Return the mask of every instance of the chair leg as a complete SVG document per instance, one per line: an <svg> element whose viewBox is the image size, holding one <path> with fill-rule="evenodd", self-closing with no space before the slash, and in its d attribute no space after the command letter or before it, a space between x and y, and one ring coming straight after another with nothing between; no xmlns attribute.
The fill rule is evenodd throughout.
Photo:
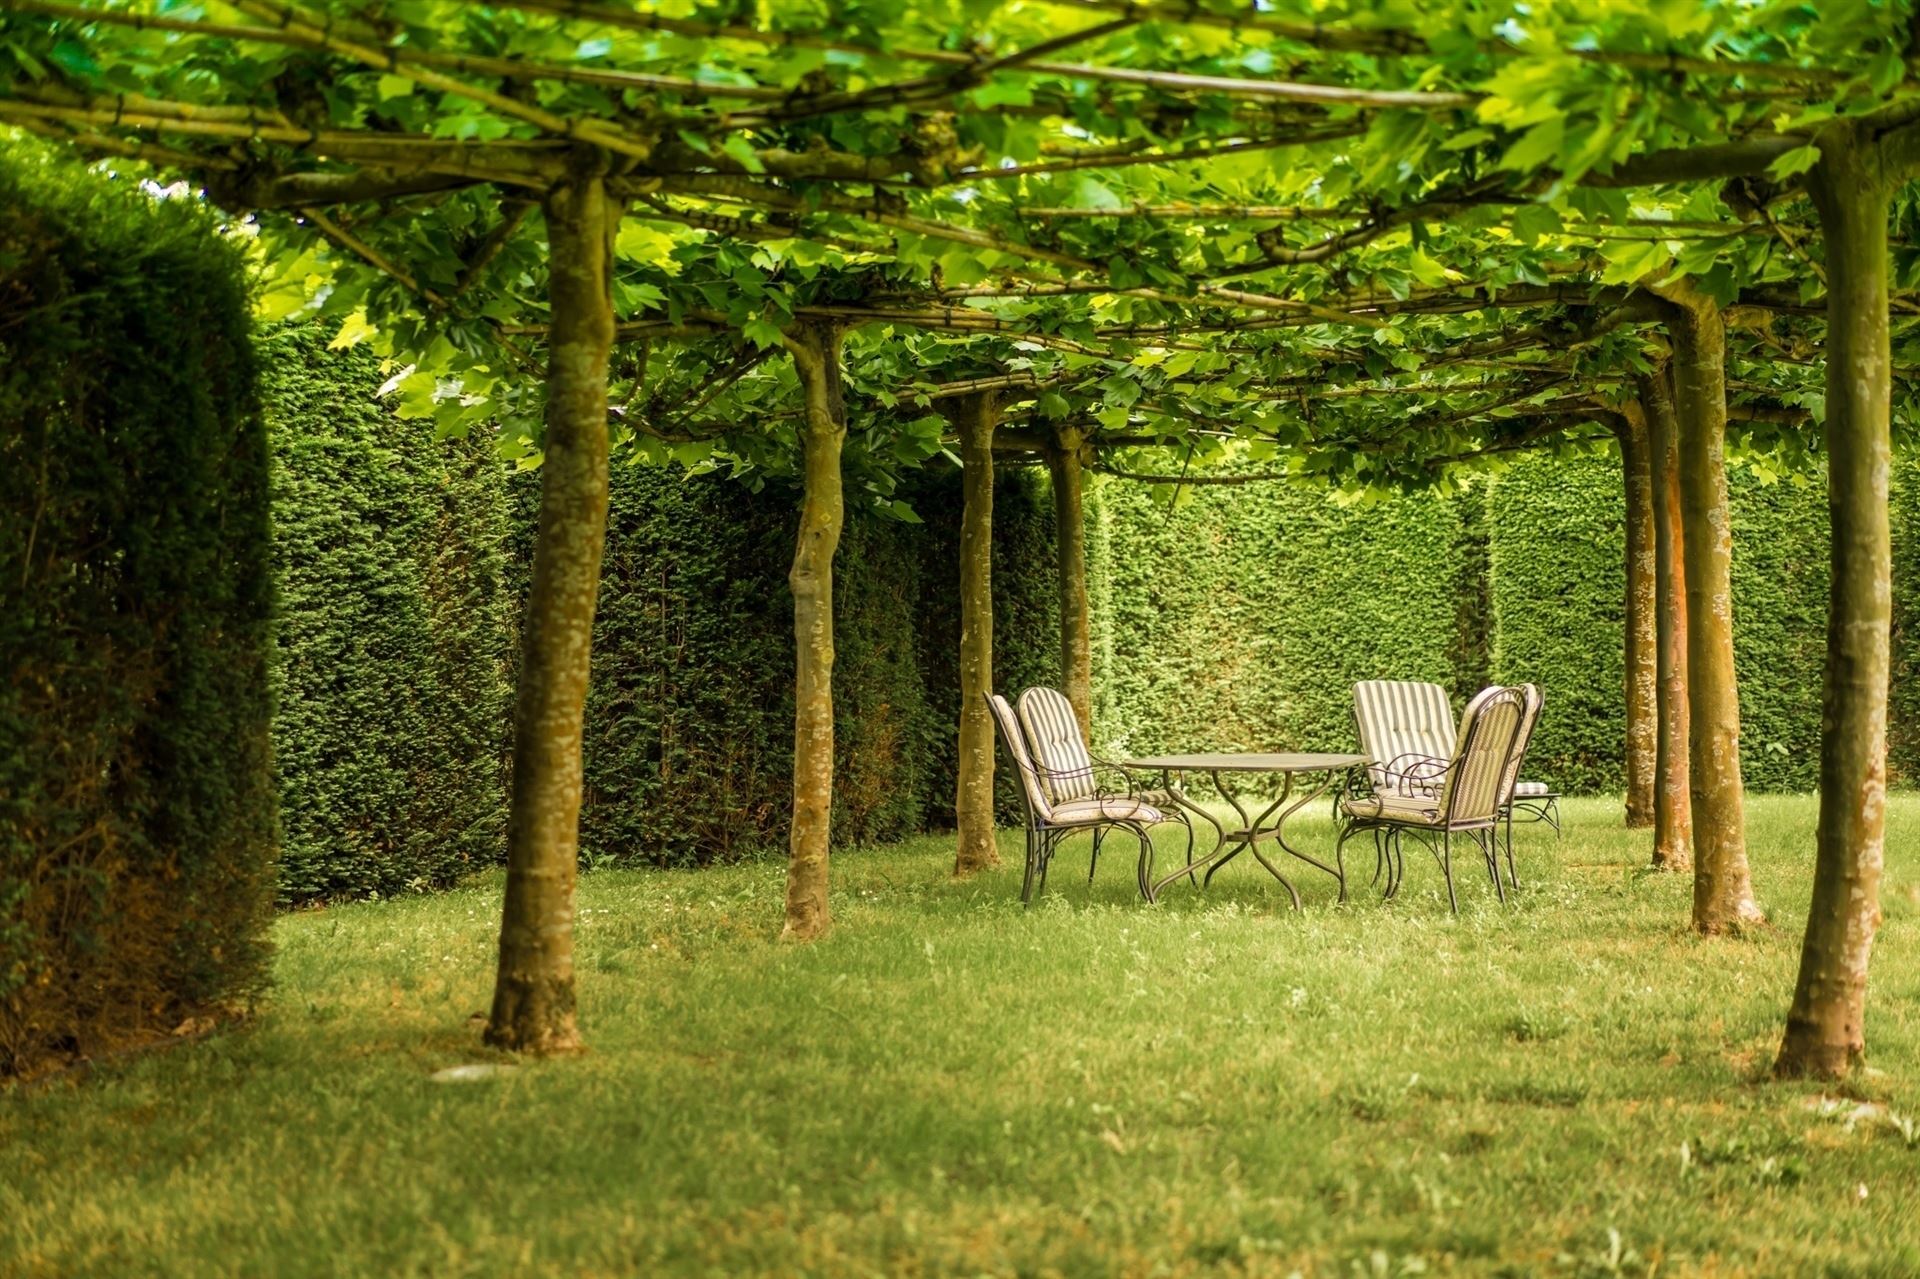
<svg viewBox="0 0 1920 1279"><path fill-rule="evenodd" d="M1151 886L1154 849L1150 834L1144 826L1133 830L1140 844L1140 853L1137 869L1137 878L1142 898L1150 904L1154 902Z"/></svg>
<svg viewBox="0 0 1920 1279"><path fill-rule="evenodd" d="M1030 826L1026 833L1025 860L1025 870L1021 895L1022 905L1030 905L1033 893L1038 860L1038 843L1035 832Z"/></svg>
<svg viewBox="0 0 1920 1279"><path fill-rule="evenodd" d="M1185 859L1187 868L1187 876L1191 886L1198 888L1200 883L1193 869L1193 853L1195 841L1195 833L1191 819L1183 812L1179 815L1186 830L1186 838Z"/></svg>
<svg viewBox="0 0 1920 1279"><path fill-rule="evenodd" d="M1457 895L1451 869L1450 831L1443 831L1441 859L1444 879L1446 883L1451 911L1457 915L1458 911ZM1042 885L1044 887L1044 866Z"/></svg>
<svg viewBox="0 0 1920 1279"><path fill-rule="evenodd" d="M1088 881L1090 885L1093 881L1105 831L1097 828L1092 835L1092 851L1090 859Z"/></svg>
<svg viewBox="0 0 1920 1279"><path fill-rule="evenodd" d="M1496 891L1496 896L1503 905L1506 901L1505 888L1500 874L1498 840L1498 830L1497 825L1484 831L1474 832L1476 842L1480 847L1486 867Z"/></svg>
<svg viewBox="0 0 1920 1279"><path fill-rule="evenodd" d="M1037 892L1044 895L1048 872L1053 854L1064 834L1060 833L1049 839L1043 840L1038 862L1038 877Z"/></svg>
<svg viewBox="0 0 1920 1279"><path fill-rule="evenodd" d="M1386 867L1386 850L1383 838L1384 831L1376 826L1373 831L1373 837L1376 855L1375 867L1370 884L1378 884Z"/></svg>
<svg viewBox="0 0 1920 1279"><path fill-rule="evenodd" d="M1511 807L1506 813L1505 832L1505 855L1507 864L1509 880L1513 888L1517 890L1520 886L1517 876L1513 839L1513 823Z"/></svg>

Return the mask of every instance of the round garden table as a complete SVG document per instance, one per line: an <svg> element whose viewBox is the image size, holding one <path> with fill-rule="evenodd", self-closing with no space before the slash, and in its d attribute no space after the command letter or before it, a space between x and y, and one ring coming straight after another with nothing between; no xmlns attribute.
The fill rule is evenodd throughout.
<svg viewBox="0 0 1920 1279"><path fill-rule="evenodd" d="M1350 754L1302 753L1200 753L1146 757L1124 761L1122 766L1130 770L1161 773L1169 801L1213 826L1218 835L1214 849L1202 858L1147 885L1147 901L1155 901L1160 890L1176 879L1204 870L1203 887L1221 867L1244 850L1251 850L1264 868L1287 889L1295 910L1302 906L1298 892L1258 845L1270 839L1280 850L1333 876L1339 885L1341 902L1346 899L1344 868L1329 865L1289 845L1284 837L1285 820L1324 794L1348 771L1368 765L1366 756ZM1175 778L1191 773L1206 774L1238 815L1240 826L1231 829L1185 796ZM1279 796L1254 818L1227 779L1239 773L1282 777Z"/></svg>

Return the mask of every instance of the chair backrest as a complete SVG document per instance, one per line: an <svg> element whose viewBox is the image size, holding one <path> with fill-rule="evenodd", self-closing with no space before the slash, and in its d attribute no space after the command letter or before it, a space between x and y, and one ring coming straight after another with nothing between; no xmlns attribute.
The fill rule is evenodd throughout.
<svg viewBox="0 0 1920 1279"><path fill-rule="evenodd" d="M1384 772L1396 759L1411 754L1445 761L1454 756L1457 740L1451 706L1446 691L1439 684L1410 681L1374 680L1354 684L1354 713L1362 751L1372 763L1370 771L1375 789L1391 788L1392 782Z"/></svg>
<svg viewBox="0 0 1920 1279"><path fill-rule="evenodd" d="M1503 781L1510 761L1516 749L1526 711L1526 699L1522 688L1491 686L1472 698L1462 716L1459 742L1441 794L1441 810L1448 825L1491 822L1501 807Z"/></svg>
<svg viewBox="0 0 1920 1279"><path fill-rule="evenodd" d="M1530 683L1520 686L1523 698L1523 714L1518 736L1501 779L1499 801L1503 807L1512 802L1525 756L1538 723L1543 704L1543 694L1537 686Z"/></svg>
<svg viewBox="0 0 1920 1279"><path fill-rule="evenodd" d="M1069 700L1057 690L1038 686L1025 689L1017 699L1018 716L1031 744L1042 786L1053 805L1094 796L1097 790L1093 762Z"/></svg>
<svg viewBox="0 0 1920 1279"><path fill-rule="evenodd" d="M1030 826L1041 825L1051 819L1052 808L1042 786L1024 734L1012 706L1003 696L989 692L987 700L1003 744L1013 762L1019 778Z"/></svg>

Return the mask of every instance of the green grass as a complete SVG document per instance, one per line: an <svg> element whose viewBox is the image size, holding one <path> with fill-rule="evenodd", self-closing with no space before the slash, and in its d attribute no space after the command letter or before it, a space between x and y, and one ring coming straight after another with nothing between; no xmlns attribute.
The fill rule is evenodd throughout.
<svg viewBox="0 0 1920 1279"><path fill-rule="evenodd" d="M1484 878L1463 873L1463 917L1447 916L1433 865L1410 861L1407 897L1334 908L1330 884L1303 869L1303 915L1243 857L1204 896L1171 887L1157 909L1139 904L1117 849L1089 890L1083 852L1069 848L1036 908L1017 906L1017 866L965 885L948 881L949 846L938 838L838 857L835 936L804 949L776 944L781 867L763 864L702 873L594 872L581 883L580 992L591 1054L468 1085L431 1083L431 1071L485 1057L470 1019L488 1000L498 883L281 919L277 993L255 1027L0 1098L0 1274L19 1275L741 1274L1910 1275L1920 1272L1920 1131L1899 1121L1920 1115L1920 798L1898 797L1870 1018L1873 1070L1851 1092L1880 1106L1856 1123L1816 1108L1820 1089L1763 1082L1792 981L1811 856L1812 800L1756 798L1749 819L1758 890L1777 924L1742 941L1690 937L1685 881L1638 873L1646 837L1618 830L1615 803L1573 803L1569 838L1523 831L1523 896L1499 909Z"/></svg>

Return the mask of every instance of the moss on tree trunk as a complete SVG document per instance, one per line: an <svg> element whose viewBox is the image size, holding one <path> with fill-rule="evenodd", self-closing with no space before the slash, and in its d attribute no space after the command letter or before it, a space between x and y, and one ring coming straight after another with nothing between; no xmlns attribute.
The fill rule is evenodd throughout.
<svg viewBox="0 0 1920 1279"><path fill-rule="evenodd" d="M1887 704L1891 611L1891 558L1888 502L1890 462L1890 342L1888 318L1887 185L1876 146L1846 125L1835 125L1821 137L1822 159L1808 182L1826 241L1829 299L1825 434L1831 538L1831 569L1820 767L1820 807L1812 898L1796 988L1775 1070L1783 1076L1841 1076L1851 1071L1865 1053L1864 1016L1868 966L1878 921L1885 834Z"/></svg>
<svg viewBox="0 0 1920 1279"><path fill-rule="evenodd" d="M497 981L486 1041L507 1049L546 1054L577 1050L581 1043L576 1021L572 934L582 776L582 727L608 502L607 374L614 327L610 290L612 239L620 217L600 175L581 175L556 187L545 201L551 260L549 357L540 509L530 589L523 617L523 650L516 701L507 873Z"/></svg>
<svg viewBox="0 0 1920 1279"><path fill-rule="evenodd" d="M1625 822L1630 829L1653 825L1658 735L1658 698L1655 558L1651 461L1647 424L1638 404L1628 406L1617 433L1622 455L1626 519L1625 564L1624 690L1626 715L1625 756L1626 785Z"/></svg>
<svg viewBox="0 0 1920 1279"><path fill-rule="evenodd" d="M1690 793L1695 826L1693 926L1705 934L1723 933L1764 918L1752 895L1745 841L1743 786L1739 753L1740 717L1734 660L1731 574L1732 532L1725 467L1725 329L1719 306L1687 279L1655 287L1669 302L1668 327L1672 345L1687 606L1690 731Z"/></svg>
<svg viewBox="0 0 1920 1279"><path fill-rule="evenodd" d="M1690 719L1687 674L1688 634L1678 472L1677 427L1668 375L1663 371L1639 379L1640 402L1647 426L1653 518L1657 644L1658 736L1655 767L1653 867L1683 872L1691 867L1693 841L1689 759Z"/></svg>
<svg viewBox="0 0 1920 1279"><path fill-rule="evenodd" d="M963 505L960 528L959 599L960 604L958 766L955 806L957 831L955 876L965 876L1000 865L995 840L994 789L994 729L986 698L993 690L993 652L994 630L991 577L994 469L992 451L997 412L994 394L988 390L959 398L948 412L957 429L961 446Z"/></svg>
<svg viewBox="0 0 1920 1279"><path fill-rule="evenodd" d="M783 939L808 940L824 935L831 927L828 884L834 765L834 730L832 676L835 654L833 622L833 563L843 527L844 509L841 457L846 428L840 356L842 333L837 327L801 323L786 338L803 391L804 492L789 582L793 600L796 667L793 804Z"/></svg>
<svg viewBox="0 0 1920 1279"><path fill-rule="evenodd" d="M1061 638L1062 689L1072 706L1083 737L1092 743L1091 700L1091 627L1087 592L1082 450L1084 437L1077 428L1061 428L1057 446L1048 452L1054 501Z"/></svg>

